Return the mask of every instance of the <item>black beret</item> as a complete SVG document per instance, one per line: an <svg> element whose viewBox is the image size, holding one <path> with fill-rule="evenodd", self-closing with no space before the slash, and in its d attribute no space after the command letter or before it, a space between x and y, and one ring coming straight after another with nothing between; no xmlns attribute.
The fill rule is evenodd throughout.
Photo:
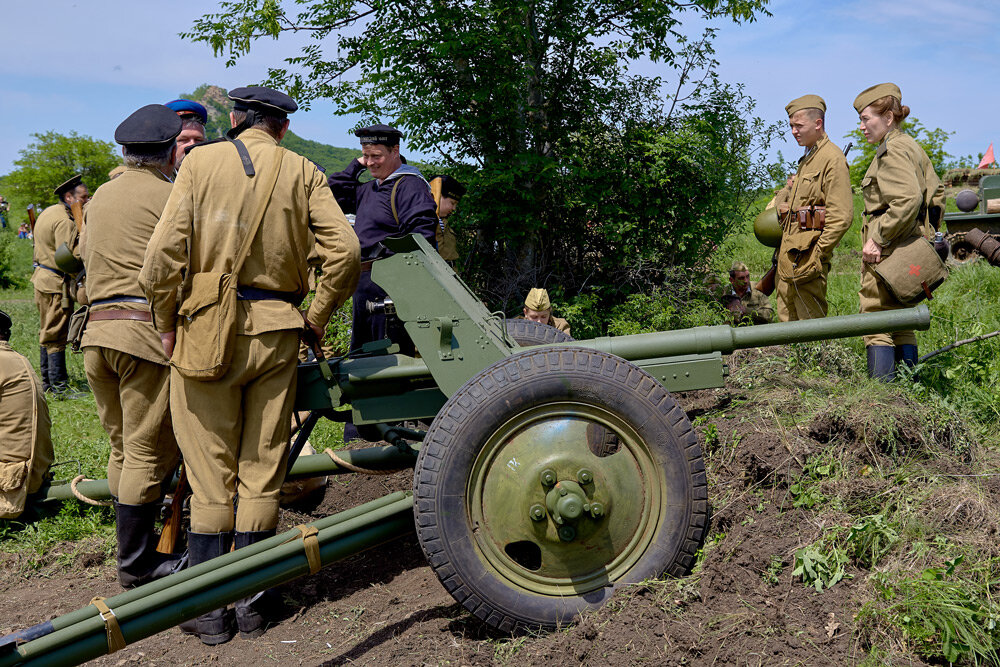
<svg viewBox="0 0 1000 667"><path fill-rule="evenodd" d="M389 146L393 146L398 145L401 138L405 138L404 134L395 128L384 124L377 124L372 126L359 129L355 131L355 136L360 137L360 144L381 144Z"/></svg>
<svg viewBox="0 0 1000 667"><path fill-rule="evenodd" d="M441 192L442 196L451 198L456 200L461 199L468 189L450 175L433 176L430 180L441 179Z"/></svg>
<svg viewBox="0 0 1000 667"><path fill-rule="evenodd" d="M54 193L57 197L62 197L62 195L75 189L82 184L82 174L79 174L72 177L55 188Z"/></svg>
<svg viewBox="0 0 1000 667"><path fill-rule="evenodd" d="M12 327L12 321L9 315L5 311L0 310L0 333L6 333L11 331Z"/></svg>
<svg viewBox="0 0 1000 667"><path fill-rule="evenodd" d="M273 89L262 86L239 87L230 91L228 97L234 101L234 110L241 110L254 109L270 115L284 116L297 110L298 106L292 98L285 94Z"/></svg>
<svg viewBox="0 0 1000 667"><path fill-rule="evenodd" d="M177 113L165 105L157 104L151 104L143 107L134 112L117 127L114 137L116 142L124 146L150 147L165 146L173 142L182 129L183 123Z"/></svg>

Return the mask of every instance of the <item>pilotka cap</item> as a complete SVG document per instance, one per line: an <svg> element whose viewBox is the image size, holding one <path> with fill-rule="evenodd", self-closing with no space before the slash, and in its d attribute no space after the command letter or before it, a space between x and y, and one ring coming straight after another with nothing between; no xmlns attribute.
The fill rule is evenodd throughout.
<svg viewBox="0 0 1000 667"><path fill-rule="evenodd" d="M824 100L819 95L807 94L796 99L788 103L785 108L789 117L800 110L812 108L818 109L825 113L826 109L826 105Z"/></svg>
<svg viewBox="0 0 1000 667"><path fill-rule="evenodd" d="M538 311L543 311L551 309L551 304L547 290L540 288L532 288L529 292L525 300L525 305L529 310Z"/></svg>
<svg viewBox="0 0 1000 667"><path fill-rule="evenodd" d="M129 116L117 127L114 137L116 142L124 146L145 147L153 148L160 146L165 147L173 142L181 131L183 123L177 113L165 105L157 104L151 104L138 109Z"/></svg>
<svg viewBox="0 0 1000 667"><path fill-rule="evenodd" d="M854 102L854 107L859 115L867 106L884 97L893 97L902 103L901 91L898 86L892 83L883 83L869 87L857 96Z"/></svg>

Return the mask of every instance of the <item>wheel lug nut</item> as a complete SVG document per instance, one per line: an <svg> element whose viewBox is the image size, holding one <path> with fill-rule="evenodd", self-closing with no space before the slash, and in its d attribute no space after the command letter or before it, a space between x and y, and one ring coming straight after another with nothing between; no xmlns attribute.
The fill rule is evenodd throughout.
<svg viewBox="0 0 1000 667"><path fill-rule="evenodd" d="M540 478L542 485L547 486L552 486L556 483L557 479L555 473L550 469L546 469L541 473Z"/></svg>
<svg viewBox="0 0 1000 667"><path fill-rule="evenodd" d="M598 518L604 514L604 506L600 503L595 502L590 504L589 511L594 518Z"/></svg>
<svg viewBox="0 0 1000 667"><path fill-rule="evenodd" d="M561 540L566 541L572 541L576 536L576 531L574 527L567 525L563 525L558 530L558 534Z"/></svg>
<svg viewBox="0 0 1000 667"><path fill-rule="evenodd" d="M582 484L590 484L593 480L593 473L589 470L584 468L578 471L577 476L578 481Z"/></svg>
<svg viewBox="0 0 1000 667"><path fill-rule="evenodd" d="M533 504L529 510L529 515L531 519L535 521L540 521L546 518L546 512L543 506L539 504Z"/></svg>

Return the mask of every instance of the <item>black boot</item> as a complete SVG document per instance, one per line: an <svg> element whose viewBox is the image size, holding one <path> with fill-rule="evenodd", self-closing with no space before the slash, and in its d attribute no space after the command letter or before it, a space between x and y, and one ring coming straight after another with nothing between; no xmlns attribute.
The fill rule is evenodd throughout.
<svg viewBox="0 0 1000 667"><path fill-rule="evenodd" d="M154 532L154 523L159 503L149 503L138 505L123 504L115 502L118 549L118 575L121 585L127 589L135 587L179 571L186 565L187 556L172 556L156 552L156 536Z"/></svg>
<svg viewBox="0 0 1000 667"><path fill-rule="evenodd" d="M71 391L69 385L68 371L66 366L65 349L48 355L48 363L51 389L52 393L63 399L76 399L82 397L82 393Z"/></svg>
<svg viewBox="0 0 1000 667"><path fill-rule="evenodd" d="M895 350L894 346L877 345L866 347L868 373L869 377L886 382L890 382L894 380L895 376Z"/></svg>
<svg viewBox="0 0 1000 667"><path fill-rule="evenodd" d="M50 391L51 387L49 372L48 353L44 346L40 346L40 374L43 386L43 391L46 392Z"/></svg>
<svg viewBox="0 0 1000 667"><path fill-rule="evenodd" d="M275 609L280 603L276 595L269 589L252 596L236 601L235 606L236 617L241 637L245 639L250 639L258 637L264 633L267 622L273 618ZM268 539L276 534L275 530L249 532L236 532L234 538L235 548L239 549Z"/></svg>
<svg viewBox="0 0 1000 667"><path fill-rule="evenodd" d="M896 356L895 357L897 364L901 363L911 368L915 367L918 361L918 351L916 345L908 344L896 346L895 351Z"/></svg>
<svg viewBox="0 0 1000 667"><path fill-rule="evenodd" d="M183 622L179 626L183 633L198 636L205 645L218 645L230 640L234 634L232 613L225 607L204 614L195 619ZM189 566L194 566L225 554L229 552L232 544L232 532L206 534L188 531Z"/></svg>

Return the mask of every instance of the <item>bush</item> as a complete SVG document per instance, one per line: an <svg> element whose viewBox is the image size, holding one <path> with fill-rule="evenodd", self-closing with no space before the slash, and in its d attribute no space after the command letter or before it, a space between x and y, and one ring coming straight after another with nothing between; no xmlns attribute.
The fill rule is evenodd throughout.
<svg viewBox="0 0 1000 667"><path fill-rule="evenodd" d="M0 288L17 287L21 281L15 266L15 259L13 246L15 237L13 232L9 230L0 231Z"/></svg>

